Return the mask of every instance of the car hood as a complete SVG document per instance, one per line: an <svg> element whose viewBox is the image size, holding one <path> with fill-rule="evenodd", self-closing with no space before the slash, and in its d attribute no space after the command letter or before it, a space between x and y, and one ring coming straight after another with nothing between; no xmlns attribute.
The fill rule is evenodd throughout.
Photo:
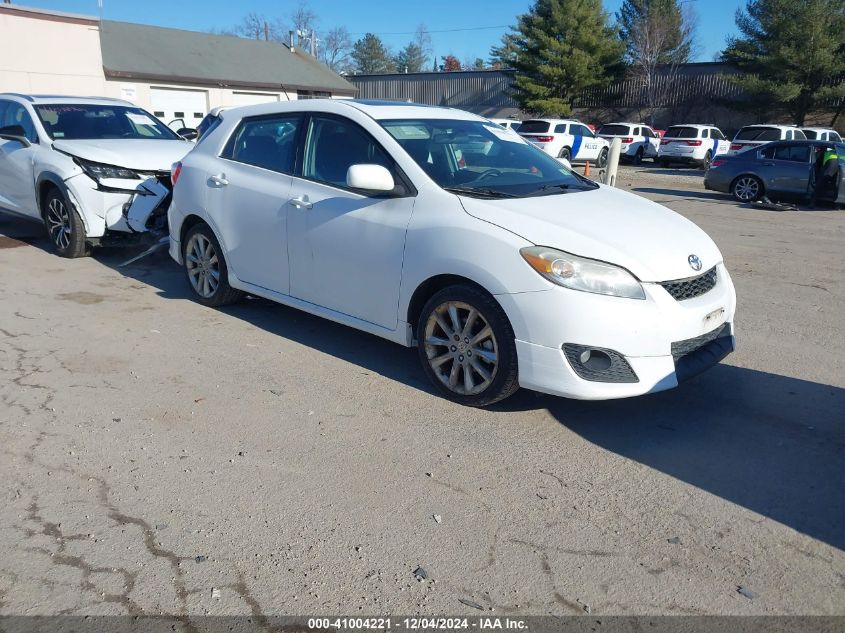
<svg viewBox="0 0 845 633"><path fill-rule="evenodd" d="M170 170L172 164L182 159L195 145L189 142L178 140L152 139L111 139L95 140L86 139L82 140L59 140L52 143L55 149L89 161L141 171L149 171Z"/></svg>
<svg viewBox="0 0 845 633"><path fill-rule="evenodd" d="M503 228L535 244L555 248L572 254L616 264L627 269L642 281L655 282L686 278L700 274L722 261L721 253L709 236L696 225L670 209L630 193L603 185L595 190L526 198L490 200L460 196L464 209L472 216ZM688 261L690 255L697 255L703 264L700 271L693 270Z"/></svg>

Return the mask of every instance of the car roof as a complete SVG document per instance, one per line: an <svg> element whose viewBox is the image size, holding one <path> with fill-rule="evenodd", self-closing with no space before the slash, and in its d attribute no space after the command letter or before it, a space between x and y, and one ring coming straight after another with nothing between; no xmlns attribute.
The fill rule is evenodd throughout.
<svg viewBox="0 0 845 633"><path fill-rule="evenodd" d="M629 122L611 122L609 123L603 124L602 128L607 125L625 125L632 126L647 127L653 129L648 125L643 123Z"/></svg>
<svg viewBox="0 0 845 633"><path fill-rule="evenodd" d="M704 124L694 123L685 123L683 124L673 124L669 126L669 128L678 127L685 127L706 128L714 128L719 129L713 124L708 123Z"/></svg>
<svg viewBox="0 0 845 633"><path fill-rule="evenodd" d="M398 101L364 100L320 98L316 99L285 101L227 108L219 114L222 118L256 116L278 113L304 111L323 111L333 113L338 113L348 109L354 109L363 113L376 120L409 119L441 119L487 121L487 119L465 111L451 108Z"/></svg>
<svg viewBox="0 0 845 633"><path fill-rule="evenodd" d="M538 121L547 122L556 124L567 123L575 123L584 125L581 120L571 119L545 118L530 118L525 120L521 122Z"/></svg>
<svg viewBox="0 0 845 633"><path fill-rule="evenodd" d="M807 126L799 128L803 130L808 130L822 132L836 132L836 130L832 128L820 127L814 127Z"/></svg>
<svg viewBox="0 0 845 633"><path fill-rule="evenodd" d="M63 95L39 95L16 93L0 93L0 98L7 98L23 102L27 102L33 105L56 104L78 104L101 105L112 105L117 104L135 107L131 102L119 99L106 97L82 97Z"/></svg>
<svg viewBox="0 0 845 633"><path fill-rule="evenodd" d="M768 128L789 129L801 129L794 125L782 124L752 124L741 127L741 129L750 128L764 127Z"/></svg>

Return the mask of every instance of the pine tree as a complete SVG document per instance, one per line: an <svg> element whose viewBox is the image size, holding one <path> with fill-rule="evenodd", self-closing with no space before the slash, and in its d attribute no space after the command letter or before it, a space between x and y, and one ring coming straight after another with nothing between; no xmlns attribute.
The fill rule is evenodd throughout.
<svg viewBox="0 0 845 633"><path fill-rule="evenodd" d="M730 40L721 58L736 65L744 74L733 80L744 90L744 96L738 106L770 116L777 111L786 112L796 125L803 125L807 115L825 109L836 110L845 98L845 3L841 0L749 0L745 11L737 10L736 23L741 35Z"/></svg>
<svg viewBox="0 0 845 633"><path fill-rule="evenodd" d="M674 64L685 63L690 60L693 43L693 26L690 19L682 11L678 0L624 0L617 16L620 35L626 46L626 61L634 65L644 58L653 59L656 64Z"/></svg>
<svg viewBox="0 0 845 633"><path fill-rule="evenodd" d="M423 71L424 66L427 60L421 48L415 43L411 42L398 53L395 59L395 64L399 72L405 72L414 73Z"/></svg>
<svg viewBox="0 0 845 633"><path fill-rule="evenodd" d="M571 115L573 99L585 90L607 84L622 71L623 44L609 24L607 13L603 11L601 0L537 0L529 12L520 16L513 32L504 36L502 46L490 53L516 70L514 96L523 109L539 114L565 116Z"/></svg>
<svg viewBox="0 0 845 633"><path fill-rule="evenodd" d="M355 42L351 55L355 66L356 72L360 74L375 74L395 72L396 68L395 64L388 50L377 36L371 33L367 33L364 37Z"/></svg>

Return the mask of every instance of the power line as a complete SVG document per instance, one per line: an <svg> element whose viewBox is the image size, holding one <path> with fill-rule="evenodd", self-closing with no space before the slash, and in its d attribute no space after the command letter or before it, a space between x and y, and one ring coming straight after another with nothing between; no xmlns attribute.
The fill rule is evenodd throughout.
<svg viewBox="0 0 845 633"><path fill-rule="evenodd" d="M473 31L488 30L506 28L510 28L511 25L498 25L496 26L472 27L452 29L434 30L426 30L429 34L438 33L447 33ZM380 36L405 35L414 35L418 31L394 32L385 32L375 33L371 31L364 32L358 32L350 33L350 35L365 35L369 33Z"/></svg>

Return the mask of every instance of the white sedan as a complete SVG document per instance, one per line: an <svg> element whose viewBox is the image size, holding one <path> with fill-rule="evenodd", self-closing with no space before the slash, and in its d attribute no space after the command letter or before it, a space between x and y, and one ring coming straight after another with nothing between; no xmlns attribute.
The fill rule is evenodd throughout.
<svg viewBox="0 0 845 633"><path fill-rule="evenodd" d="M484 406L509 396L520 387L581 399L621 398L667 389L719 362L734 349L735 290L718 248L700 228L662 205L583 178L508 130L477 116L452 109L372 102L312 100L232 108L173 171L174 193L169 218L172 257L181 264L198 301L211 307L233 302L245 293L265 297L417 349L424 371L441 394L465 405Z"/></svg>

